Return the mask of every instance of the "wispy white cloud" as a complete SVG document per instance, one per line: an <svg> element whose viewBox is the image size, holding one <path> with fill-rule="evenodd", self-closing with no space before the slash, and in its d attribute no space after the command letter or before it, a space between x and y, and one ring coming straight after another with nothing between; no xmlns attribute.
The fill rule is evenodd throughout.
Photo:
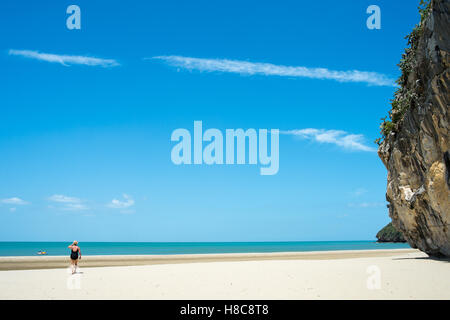
<svg viewBox="0 0 450 320"><path fill-rule="evenodd" d="M56 194L49 197L48 200L52 202L59 203L60 205L56 207L63 210L72 211L80 211L90 209L82 202L84 201L78 198L57 194ZM49 206L52 207L54 206Z"/></svg>
<svg viewBox="0 0 450 320"><path fill-rule="evenodd" d="M386 75L375 72L360 71L356 70L340 71L330 70L326 68L312 68L301 66L290 66L278 65L267 63L260 63L236 60L220 59L211 59L197 58L171 55L169 56L156 56L149 59L161 60L172 66L186 69L210 72L221 72L236 73L244 75L253 75L276 76L334 80L341 82L358 82L376 86L395 86L395 81Z"/></svg>
<svg viewBox="0 0 450 320"><path fill-rule="evenodd" d="M14 207L13 207L8 210L11 212L15 212L17 209Z"/></svg>
<svg viewBox="0 0 450 320"><path fill-rule="evenodd" d="M377 207L381 207L385 206L385 203L379 202L363 202L361 203L349 203L348 205L349 207L358 208L364 208Z"/></svg>
<svg viewBox="0 0 450 320"><path fill-rule="evenodd" d="M54 63L58 63L65 66L74 65L100 66L105 67L110 67L119 66L119 64L116 60L112 59L105 59L94 57L85 56L63 55L47 53L42 53L37 51L29 50L21 50L9 49L9 55L20 56L33 59Z"/></svg>
<svg viewBox="0 0 450 320"><path fill-rule="evenodd" d="M307 128L305 129L300 129L285 131L280 131L281 134L292 135L301 139L308 139L316 142L333 144L347 150L361 151L372 152L376 152L375 148L368 146L364 143L364 136L360 134L351 134L341 130L329 130L321 129Z"/></svg>
<svg viewBox="0 0 450 320"><path fill-rule="evenodd" d="M29 204L29 203L17 197L13 197L11 198L1 199L0 202L5 204L20 205L25 205Z"/></svg>
<svg viewBox="0 0 450 320"><path fill-rule="evenodd" d="M134 214L135 212L135 210L133 209L127 209L119 211L124 214Z"/></svg>
<svg viewBox="0 0 450 320"><path fill-rule="evenodd" d="M81 203L69 203L62 207L63 210L71 211L75 211L88 210L88 207L85 205Z"/></svg>
<svg viewBox="0 0 450 320"><path fill-rule="evenodd" d="M134 205L135 203L135 202L129 195L125 194L123 194L123 199L124 197L125 201L122 201L117 199L113 199L107 206L111 208L118 209L125 209L130 207Z"/></svg>
<svg viewBox="0 0 450 320"><path fill-rule="evenodd" d="M48 200L55 202L66 203L80 203L82 202L81 199L75 197L71 197L63 195L56 194L49 197Z"/></svg>
<svg viewBox="0 0 450 320"><path fill-rule="evenodd" d="M362 188L359 188L351 192L351 196L352 195L356 197L358 197L368 192L366 189Z"/></svg>

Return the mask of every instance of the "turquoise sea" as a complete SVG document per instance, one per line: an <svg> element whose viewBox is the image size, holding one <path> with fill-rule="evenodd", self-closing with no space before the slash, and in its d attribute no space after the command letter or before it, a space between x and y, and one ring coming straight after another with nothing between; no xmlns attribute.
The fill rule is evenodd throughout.
<svg viewBox="0 0 450 320"><path fill-rule="evenodd" d="M83 255L148 255L185 254L231 253L249 253L282 252L325 251L338 250L362 250L385 249L410 248L407 243L377 243L373 241L303 241L301 242L80 242L79 245ZM37 255L37 251L45 251L50 255L54 256L69 255L68 245L72 242L0 242L0 256L30 256Z"/></svg>

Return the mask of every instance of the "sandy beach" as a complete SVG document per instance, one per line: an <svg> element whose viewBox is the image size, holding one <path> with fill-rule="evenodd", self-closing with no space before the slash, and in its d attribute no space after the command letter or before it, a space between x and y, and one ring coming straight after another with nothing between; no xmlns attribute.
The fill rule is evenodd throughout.
<svg viewBox="0 0 450 320"><path fill-rule="evenodd" d="M0 299L440 299L450 299L450 261L431 259L419 250L405 249L389 250L333 251L321 252L191 255L155 256L97 256L83 257L78 274L71 275L67 263L67 257L0 257Z"/></svg>

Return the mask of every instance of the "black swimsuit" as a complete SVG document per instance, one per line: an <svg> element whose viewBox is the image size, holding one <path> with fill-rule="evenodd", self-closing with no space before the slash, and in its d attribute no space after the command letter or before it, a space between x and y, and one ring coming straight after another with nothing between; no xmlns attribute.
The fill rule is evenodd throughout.
<svg viewBox="0 0 450 320"><path fill-rule="evenodd" d="M78 248L77 251L73 251L72 249L71 254L70 256L72 260L77 260L78 258Z"/></svg>

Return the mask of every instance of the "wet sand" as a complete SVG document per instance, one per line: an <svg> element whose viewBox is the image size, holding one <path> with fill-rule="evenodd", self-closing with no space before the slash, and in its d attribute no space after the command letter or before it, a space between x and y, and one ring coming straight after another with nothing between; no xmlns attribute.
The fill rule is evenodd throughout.
<svg viewBox="0 0 450 320"><path fill-rule="evenodd" d="M417 252L417 250L411 249L391 249L389 250L352 250L330 251L296 252L258 253L204 254L157 255L113 255L83 256L79 263L83 267L135 266L142 265L185 263L212 262L239 261L289 260L311 260L347 259L365 257L386 257L404 253ZM68 256L23 256L19 257L0 257L0 270L24 270L65 268L70 264L70 260Z"/></svg>

